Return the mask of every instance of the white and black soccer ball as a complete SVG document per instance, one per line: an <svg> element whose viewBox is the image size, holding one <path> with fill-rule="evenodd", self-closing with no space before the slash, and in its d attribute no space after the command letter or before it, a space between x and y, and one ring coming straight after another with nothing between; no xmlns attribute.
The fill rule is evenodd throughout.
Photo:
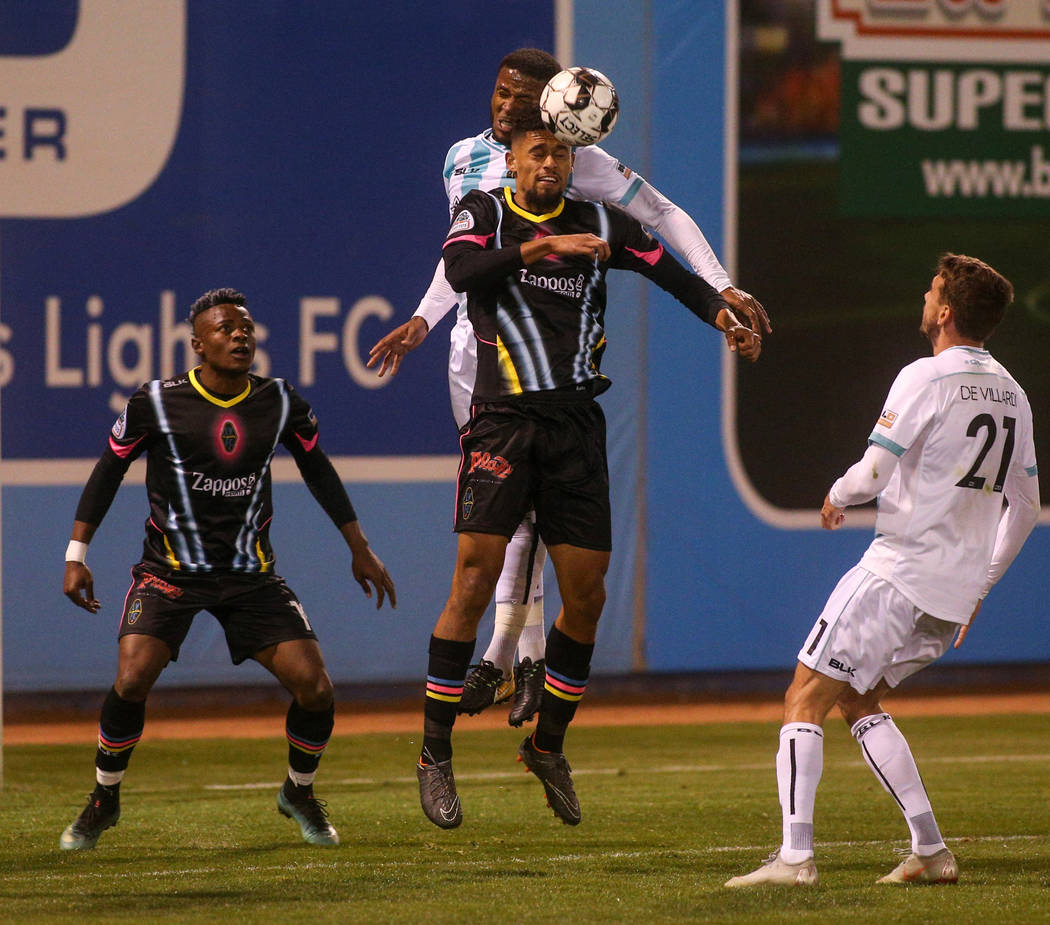
<svg viewBox="0 0 1050 925"><path fill-rule="evenodd" d="M616 89L607 77L595 69L584 67L570 67L559 72L548 81L540 94L540 111L546 128L559 140L574 146L592 145L604 139L613 129L619 114L619 99Z"/></svg>

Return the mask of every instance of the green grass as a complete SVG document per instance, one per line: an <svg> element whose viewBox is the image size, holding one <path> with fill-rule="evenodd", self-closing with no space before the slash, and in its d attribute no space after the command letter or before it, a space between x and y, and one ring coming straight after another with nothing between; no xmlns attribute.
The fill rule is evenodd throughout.
<svg viewBox="0 0 1050 925"><path fill-rule="evenodd" d="M418 748L415 736L392 734L333 739L317 786L344 841L337 849L311 848L273 806L285 759L280 741L149 742L139 745L124 789L122 821L88 853L60 852L57 836L79 809L91 781L91 745L8 747L0 822L0 920L23 923L59 921L272 922L817 922L847 914L852 923L1050 921L1047 897L1050 884L1050 716L902 719L950 846L959 856L963 880L956 888L876 887L873 881L897 863L893 849L906 845L906 828L891 798L878 786L841 721L829 728L816 822L821 886L815 890L732 892L721 888L725 878L755 867L780 839L773 764L777 727L766 724L571 730L568 746L585 819L575 830L558 823L544 804L541 785L515 762L517 731L471 732L465 720L457 733L456 771L466 817L460 829L445 833L426 821L419 808L413 764Z"/></svg>

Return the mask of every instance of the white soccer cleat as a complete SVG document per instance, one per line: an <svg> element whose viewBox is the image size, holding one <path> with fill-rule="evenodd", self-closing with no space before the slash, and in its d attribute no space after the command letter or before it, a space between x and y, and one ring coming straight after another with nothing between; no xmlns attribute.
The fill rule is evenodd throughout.
<svg viewBox="0 0 1050 925"><path fill-rule="evenodd" d="M778 849L756 870L748 874L731 878L723 885L730 888L772 885L787 886L817 886L819 879L818 873L813 857L797 864L789 864L781 860Z"/></svg>
<svg viewBox="0 0 1050 925"><path fill-rule="evenodd" d="M877 883L897 884L902 883L950 884L957 883L959 874L957 861L949 849L944 848L930 856L922 856L912 853L890 873L878 879Z"/></svg>

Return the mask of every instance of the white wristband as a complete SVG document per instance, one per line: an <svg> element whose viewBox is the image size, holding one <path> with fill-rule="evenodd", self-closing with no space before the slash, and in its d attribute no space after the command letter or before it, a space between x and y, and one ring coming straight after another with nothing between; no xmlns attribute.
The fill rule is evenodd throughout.
<svg viewBox="0 0 1050 925"><path fill-rule="evenodd" d="M80 541L71 540L68 545L66 550L65 557L65 562L73 562L84 563L86 558L86 553L88 548L88 544Z"/></svg>

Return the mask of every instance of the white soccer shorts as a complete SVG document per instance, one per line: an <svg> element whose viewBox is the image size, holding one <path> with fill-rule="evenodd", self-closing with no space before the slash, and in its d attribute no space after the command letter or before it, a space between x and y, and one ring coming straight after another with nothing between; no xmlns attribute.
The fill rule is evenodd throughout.
<svg viewBox="0 0 1050 925"><path fill-rule="evenodd" d="M855 566L840 579L798 654L800 663L826 676L847 682L860 693L869 692L882 678L892 687L944 655L960 625L930 616L917 607L892 585L859 566Z"/></svg>

